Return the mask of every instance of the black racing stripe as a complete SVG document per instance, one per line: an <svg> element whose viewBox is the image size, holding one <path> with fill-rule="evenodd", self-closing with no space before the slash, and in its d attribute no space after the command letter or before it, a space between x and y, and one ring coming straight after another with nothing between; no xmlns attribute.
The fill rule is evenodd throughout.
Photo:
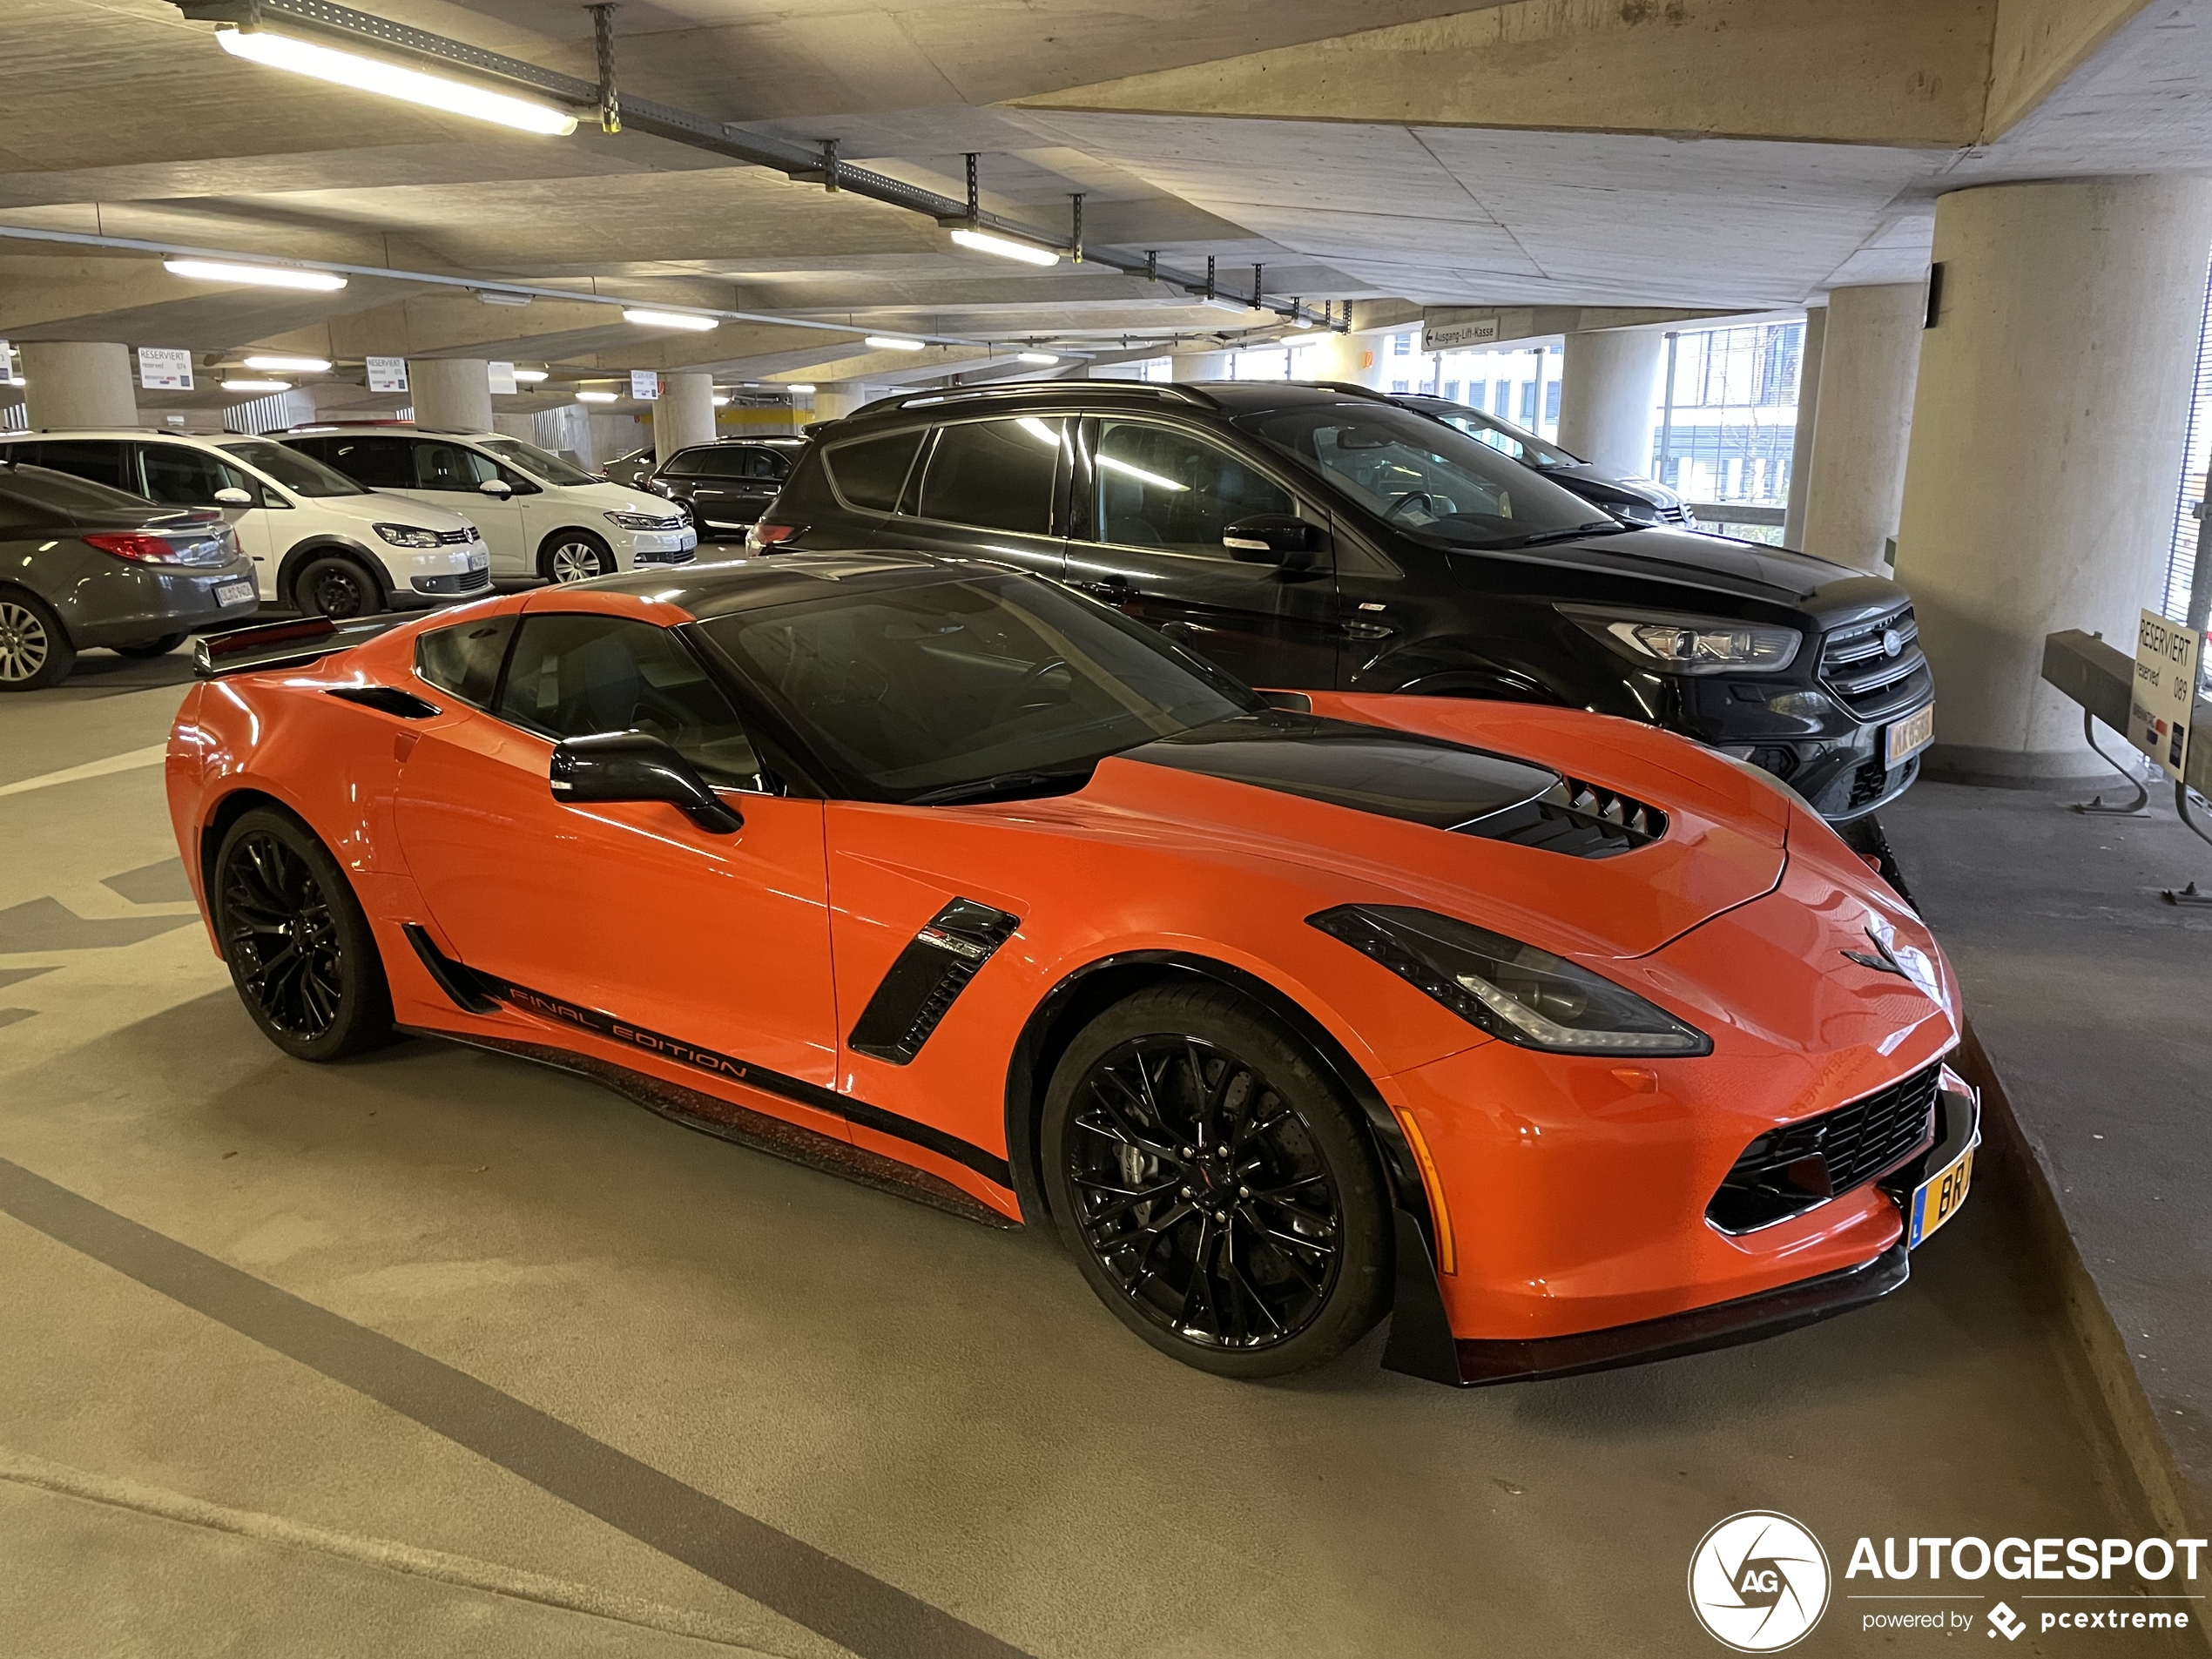
<svg viewBox="0 0 2212 1659"><path fill-rule="evenodd" d="M556 1024L570 1026L742 1085L780 1096L907 1142L958 1163L1011 1191L1011 1172L1007 1159L936 1128L798 1078L672 1036L463 965L441 954L420 926L407 924L408 937L443 991L460 1007L476 1013L490 1012L489 999ZM486 1006L473 1006L465 994L475 990Z"/></svg>

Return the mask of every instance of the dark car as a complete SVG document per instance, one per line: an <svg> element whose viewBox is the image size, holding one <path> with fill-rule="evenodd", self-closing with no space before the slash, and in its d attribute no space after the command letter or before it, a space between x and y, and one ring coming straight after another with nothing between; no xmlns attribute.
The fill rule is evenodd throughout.
<svg viewBox="0 0 2212 1659"><path fill-rule="evenodd" d="M656 449L649 446L607 462L600 470L606 478L631 488L643 489L647 476L657 463Z"/></svg>
<svg viewBox="0 0 2212 1659"><path fill-rule="evenodd" d="M1609 475L1568 450L1485 412L1428 394L1393 395L1394 401L1446 422L1538 472L1624 522L1647 526L1672 525L1696 529L1695 516L1677 492L1648 477Z"/></svg>
<svg viewBox="0 0 2212 1659"><path fill-rule="evenodd" d="M1865 816L1910 786L1932 732L1933 685L1906 593L1893 583L1795 552L1669 528L1630 527L1457 428L1369 392L1279 381L1162 385L1061 383L913 395L880 401L822 428L751 538L758 549L903 547L981 556L1055 577L1191 644L1248 683L1277 688L1436 693L1581 707L1669 728L1766 769L1838 824Z"/></svg>
<svg viewBox="0 0 2212 1659"><path fill-rule="evenodd" d="M0 462L0 691L30 691L56 685L69 674L81 649L105 646L128 657L153 657L172 651L194 631L251 617L258 604L253 568L219 512L158 507L132 495L42 468Z"/></svg>
<svg viewBox="0 0 2212 1659"><path fill-rule="evenodd" d="M687 506L702 539L743 532L762 516L809 441L801 436L728 440L683 448L643 479L638 487Z"/></svg>

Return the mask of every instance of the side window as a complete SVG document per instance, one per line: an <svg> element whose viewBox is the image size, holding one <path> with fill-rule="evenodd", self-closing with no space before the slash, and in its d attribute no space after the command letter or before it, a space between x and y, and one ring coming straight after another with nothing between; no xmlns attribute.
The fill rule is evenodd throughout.
<svg viewBox="0 0 2212 1659"><path fill-rule="evenodd" d="M965 422L942 428L926 468L918 509L921 516L961 524L1032 535L1049 535L1052 529L1054 491L1062 448L1062 421L1026 418Z"/></svg>
<svg viewBox="0 0 2212 1659"><path fill-rule="evenodd" d="M445 442L419 439L412 441L414 488L428 490L477 492L481 484L499 475L498 470L490 461L462 445Z"/></svg>
<svg viewBox="0 0 2212 1659"><path fill-rule="evenodd" d="M501 664L516 621L511 615L484 618L423 633L417 638L415 668L418 677L475 706L488 708L491 704Z"/></svg>
<svg viewBox="0 0 2212 1659"><path fill-rule="evenodd" d="M895 511L923 434L918 429L830 447L824 454L823 461L835 491L847 505L885 513Z"/></svg>
<svg viewBox="0 0 2212 1659"><path fill-rule="evenodd" d="M1293 514L1297 505L1289 493L1225 449L1177 430L1143 422L1102 421L1095 457L1095 536L1101 542L1224 559L1235 556L1222 545L1223 532L1232 523L1259 514Z"/></svg>
<svg viewBox="0 0 2212 1659"><path fill-rule="evenodd" d="M225 489L244 489L259 502L261 493L244 473L212 454L183 445L153 442L138 447L145 496L158 503L202 507L216 506L216 491Z"/></svg>
<svg viewBox="0 0 2212 1659"><path fill-rule="evenodd" d="M310 453L354 481L369 489L403 489L415 487L408 440L392 435L348 436L320 439L320 448Z"/></svg>
<svg viewBox="0 0 2212 1659"><path fill-rule="evenodd" d="M44 441L24 448L15 458L135 495L140 494L136 479L129 476L129 445L118 440Z"/></svg>
<svg viewBox="0 0 2212 1659"><path fill-rule="evenodd" d="M712 451L704 447L682 451L674 455L661 470L670 475L689 476L711 470L711 461Z"/></svg>
<svg viewBox="0 0 2212 1659"><path fill-rule="evenodd" d="M717 448L712 449L704 449L694 453L694 469L705 476L715 478L737 478L745 475L745 463L748 452L736 448Z"/></svg>
<svg viewBox="0 0 2212 1659"><path fill-rule="evenodd" d="M789 462L786 455L777 450L757 449L745 451L745 477L772 482L780 482L788 473Z"/></svg>
<svg viewBox="0 0 2212 1659"><path fill-rule="evenodd" d="M496 711L501 718L556 739L596 733L638 730L664 738L712 784L739 788L759 788L759 764L735 711L685 645L671 631L644 622L594 615L555 613L523 618Z"/></svg>

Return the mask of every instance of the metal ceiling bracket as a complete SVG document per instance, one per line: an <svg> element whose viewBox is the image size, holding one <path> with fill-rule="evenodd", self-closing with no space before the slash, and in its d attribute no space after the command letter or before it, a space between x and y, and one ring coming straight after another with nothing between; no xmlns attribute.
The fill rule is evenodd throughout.
<svg viewBox="0 0 2212 1659"><path fill-rule="evenodd" d="M598 105L601 132L613 135L621 132L621 107L615 71L612 16L621 0L597 0L584 7L592 15L598 80ZM260 0L251 0L257 6Z"/></svg>
<svg viewBox="0 0 2212 1659"><path fill-rule="evenodd" d="M1084 261L1083 238L1084 193L1077 192L1071 195L1072 211L1071 251L1073 262L1079 265Z"/></svg>

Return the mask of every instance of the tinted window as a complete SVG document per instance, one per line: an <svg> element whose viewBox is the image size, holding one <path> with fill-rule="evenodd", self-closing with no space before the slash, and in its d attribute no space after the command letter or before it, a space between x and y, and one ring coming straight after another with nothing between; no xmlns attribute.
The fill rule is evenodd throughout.
<svg viewBox="0 0 2212 1659"><path fill-rule="evenodd" d="M216 506L216 491L225 489L246 489L259 503L260 493L241 470L210 453L179 444L149 443L140 446L140 461L146 497L158 503L190 506Z"/></svg>
<svg viewBox="0 0 2212 1659"><path fill-rule="evenodd" d="M119 441L78 440L75 441L45 441L22 447L16 458L98 484L137 494L137 481L128 475L128 444Z"/></svg>
<svg viewBox="0 0 2212 1659"><path fill-rule="evenodd" d="M276 442L262 440L226 442L219 446L231 455L305 497L316 498L358 496L368 492L346 476L313 458Z"/></svg>
<svg viewBox="0 0 2212 1659"><path fill-rule="evenodd" d="M346 436L294 441L293 446L327 463L353 480L371 489L404 489L414 487L408 440L393 435Z"/></svg>
<svg viewBox="0 0 2212 1659"><path fill-rule="evenodd" d="M664 737L711 782L736 787L757 787L759 765L736 712L683 643L667 630L643 622L581 614L553 614L524 618L496 711L503 718L555 738L633 730Z"/></svg>
<svg viewBox="0 0 2212 1659"><path fill-rule="evenodd" d="M824 462L837 493L851 506L888 513L896 509L906 479L923 435L919 429L834 446L825 452Z"/></svg>
<svg viewBox="0 0 2212 1659"><path fill-rule="evenodd" d="M492 462L463 445L445 442L419 439L411 442L415 488L429 490L478 492L482 483L496 478L499 470Z"/></svg>
<svg viewBox="0 0 2212 1659"><path fill-rule="evenodd" d="M963 423L941 428L927 465L917 510L921 516L956 523L1025 534L1045 535L1051 533L1054 489L1062 448L1062 421L1027 418Z"/></svg>
<svg viewBox="0 0 2212 1659"><path fill-rule="evenodd" d="M427 632L417 637L416 673L425 680L477 706L490 706L501 663L516 624L513 617L496 617Z"/></svg>
<svg viewBox="0 0 2212 1659"><path fill-rule="evenodd" d="M483 440L483 448L550 484L564 487L594 483L602 481L556 455L536 446L508 436Z"/></svg>
<svg viewBox="0 0 2212 1659"><path fill-rule="evenodd" d="M133 522L143 522L149 516L145 501L138 496L29 464L27 453L16 457L24 463L4 473L5 488L17 497L75 516L91 516L105 519L121 516ZM27 452L32 446L19 446L19 451Z"/></svg>
<svg viewBox="0 0 2212 1659"><path fill-rule="evenodd" d="M1438 408L1435 413L1449 425L1517 461L1540 468L1579 465L1578 458L1529 433L1481 415L1480 411L1460 408Z"/></svg>
<svg viewBox="0 0 2212 1659"><path fill-rule="evenodd" d="M1095 536L1100 541L1220 558L1235 556L1221 544L1224 531L1240 520L1258 514L1291 514L1296 509L1291 495L1227 450L1183 432L1145 423L1102 421L1095 461Z"/></svg>
<svg viewBox="0 0 2212 1659"><path fill-rule="evenodd" d="M702 447L678 452L661 470L669 475L694 475L709 470L715 452L711 448Z"/></svg>
<svg viewBox="0 0 2212 1659"><path fill-rule="evenodd" d="M700 629L783 712L855 794L900 800L1011 772L1087 771L1100 757L1245 711L1258 704L1253 693L1136 624L1042 582L1013 577L956 579L765 608L709 621Z"/></svg>

